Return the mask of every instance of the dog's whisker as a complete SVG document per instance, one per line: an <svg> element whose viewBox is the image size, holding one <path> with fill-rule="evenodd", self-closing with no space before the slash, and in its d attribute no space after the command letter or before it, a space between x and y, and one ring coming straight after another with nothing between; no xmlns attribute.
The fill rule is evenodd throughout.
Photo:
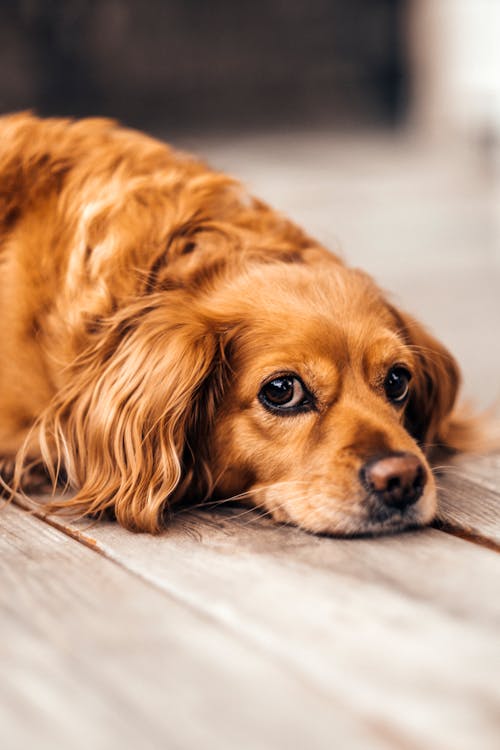
<svg viewBox="0 0 500 750"><path fill-rule="evenodd" d="M308 485L307 480L288 480L284 481L272 483L267 485L263 485L244 492L233 495L227 498L204 501L194 505L189 504L177 513L189 513L189 511L196 509L209 509L237 502L241 500L256 496L261 492L268 490L272 490L279 489L284 487L300 485ZM265 506L266 500L261 503L252 504L252 507L246 510L251 511Z"/></svg>
<svg viewBox="0 0 500 750"><path fill-rule="evenodd" d="M445 474L443 473L460 475L462 473L459 467L444 465L438 465L440 466L432 465L432 471L439 474Z"/></svg>

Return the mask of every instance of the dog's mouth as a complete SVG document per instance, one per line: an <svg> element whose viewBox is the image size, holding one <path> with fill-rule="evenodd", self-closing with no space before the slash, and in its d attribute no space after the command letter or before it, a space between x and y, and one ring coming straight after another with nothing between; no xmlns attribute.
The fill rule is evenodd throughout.
<svg viewBox="0 0 500 750"><path fill-rule="evenodd" d="M436 496L433 488L429 487L425 492L421 493L416 501L410 504L402 505L390 505L376 493L370 493L361 501L360 505L363 510L349 525L358 527L346 533L350 536L379 535L390 534L419 528L427 525L433 520L436 509Z"/></svg>
<svg viewBox="0 0 500 750"><path fill-rule="evenodd" d="M377 536L396 533L418 528L426 525L432 521L436 511L436 501L434 489L430 486L415 503L403 506L390 505L385 502L375 493L370 493L356 499L355 503L351 504L347 508L345 502L340 503L336 497L322 502L319 508L310 502L306 513L295 504L281 503L280 508L271 510L271 514L276 521L295 525L313 533L337 537L350 537Z"/></svg>
<svg viewBox="0 0 500 750"><path fill-rule="evenodd" d="M313 533L336 538L354 538L375 537L395 534L418 529L428 525L434 517L434 513L421 513L418 508L400 511L396 509L392 511L384 508L351 517L346 516L341 523L336 523L330 527L326 523L324 530L315 529ZM307 530L307 525L302 526Z"/></svg>
<svg viewBox="0 0 500 750"><path fill-rule="evenodd" d="M433 514L422 513L421 509L418 505L414 505L408 508L392 508L379 502L378 498L368 497L366 503L367 511L364 518L359 520L359 530L355 531L351 536L374 535L380 535L393 533L422 527L431 521Z"/></svg>

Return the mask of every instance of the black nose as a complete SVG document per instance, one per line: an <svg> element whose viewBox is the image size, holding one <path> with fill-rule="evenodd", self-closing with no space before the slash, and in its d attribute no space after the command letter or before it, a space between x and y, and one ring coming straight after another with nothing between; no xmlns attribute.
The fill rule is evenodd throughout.
<svg viewBox="0 0 500 750"><path fill-rule="evenodd" d="M423 492L427 478L425 469L419 458L412 453L399 453L387 454L369 461L360 469L360 481L369 492L374 494L389 507L403 509L417 502Z"/></svg>

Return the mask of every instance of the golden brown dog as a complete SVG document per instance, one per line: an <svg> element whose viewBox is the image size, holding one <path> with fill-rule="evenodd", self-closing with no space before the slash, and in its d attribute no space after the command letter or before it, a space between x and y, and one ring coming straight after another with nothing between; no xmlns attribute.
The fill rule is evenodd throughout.
<svg viewBox="0 0 500 750"><path fill-rule="evenodd" d="M63 472L77 495L51 505L94 515L111 508L125 528L158 532L172 507L181 501L240 496L270 512L274 518L314 531L344 534L397 530L431 521L436 507L436 487L425 455L430 445L443 444L459 448L467 443L468 425L452 416L460 376L452 356L415 321L389 304L369 276L349 268L275 211L245 193L238 183L189 156L152 139L103 120L42 120L23 114L0 118L0 346L0 447L5 481L21 481L31 465L44 464L54 482Z"/></svg>

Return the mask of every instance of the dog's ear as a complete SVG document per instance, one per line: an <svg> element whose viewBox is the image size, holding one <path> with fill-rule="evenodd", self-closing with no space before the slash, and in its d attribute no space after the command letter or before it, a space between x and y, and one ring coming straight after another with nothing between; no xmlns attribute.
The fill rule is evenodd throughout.
<svg viewBox="0 0 500 750"><path fill-rule="evenodd" d="M159 532L170 502L186 484L186 478L193 479L194 447L188 444L190 434L208 431L200 424L212 420L215 407L215 398L207 383L218 380L218 346L216 336L187 314L183 317L182 304L166 306L158 295L148 297L146 308L143 301L123 310L96 335L95 344L77 359L70 379L40 422L40 443L45 462L50 467L62 465L72 486L79 489L72 499L52 503L47 510L54 511L66 508L81 514L99 514L110 508L124 527L132 530Z"/></svg>
<svg viewBox="0 0 500 750"><path fill-rule="evenodd" d="M446 444L450 425L450 420L455 404L461 380L460 372L457 363L449 351L416 320L392 306L391 310L399 327L398 333L410 347L417 363L417 367L414 376L411 395L406 410L406 425L409 432L417 439L424 449L431 449L435 446Z"/></svg>

